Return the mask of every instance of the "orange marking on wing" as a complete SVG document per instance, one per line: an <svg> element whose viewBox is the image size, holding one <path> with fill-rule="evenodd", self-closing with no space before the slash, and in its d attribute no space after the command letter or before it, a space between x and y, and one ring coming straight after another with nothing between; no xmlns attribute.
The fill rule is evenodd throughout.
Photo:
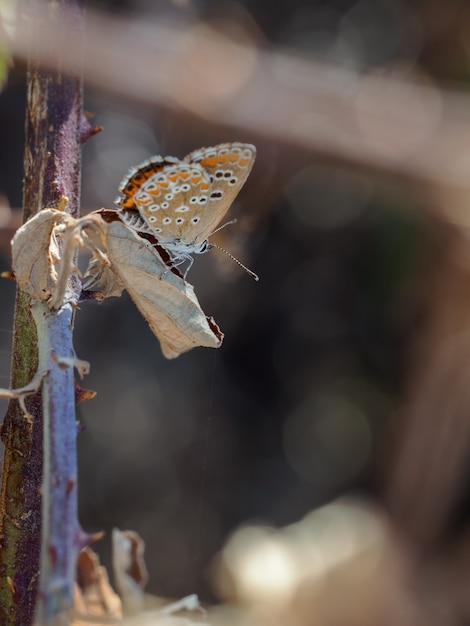
<svg viewBox="0 0 470 626"><path fill-rule="evenodd" d="M229 155L225 153L226 154L219 154L217 157L217 162L221 164L223 164L227 162L229 158Z"/></svg>
<svg viewBox="0 0 470 626"><path fill-rule="evenodd" d="M181 178L186 179L190 176L190 173L188 172L180 172L180 174Z"/></svg>
<svg viewBox="0 0 470 626"><path fill-rule="evenodd" d="M203 181L201 184L201 190L204 190L205 191L209 189L209 184L207 182Z"/></svg>
<svg viewBox="0 0 470 626"><path fill-rule="evenodd" d="M171 182L175 182L177 181L179 176L178 173L171 173L173 174L168 174L168 178Z"/></svg>
<svg viewBox="0 0 470 626"><path fill-rule="evenodd" d="M138 197L135 199L137 204L142 205L146 205L152 203L152 198L148 197L149 198L144 198Z"/></svg>
<svg viewBox="0 0 470 626"><path fill-rule="evenodd" d="M121 200L119 204L124 208L135 208L135 204L133 199L131 198L126 198L122 200Z"/></svg>
<svg viewBox="0 0 470 626"><path fill-rule="evenodd" d="M240 154L236 152L230 154L230 161L235 163L235 162L239 160L240 156Z"/></svg>
<svg viewBox="0 0 470 626"><path fill-rule="evenodd" d="M165 189L167 189L169 187L169 183L166 181L159 181L159 186Z"/></svg>
<svg viewBox="0 0 470 626"><path fill-rule="evenodd" d="M193 176L191 179L192 184L196 185L200 182L202 177L199 175L195 175L197 176Z"/></svg>
<svg viewBox="0 0 470 626"><path fill-rule="evenodd" d="M240 161L239 165L242 167L244 167L250 163L250 159L244 158L243 157Z"/></svg>
<svg viewBox="0 0 470 626"><path fill-rule="evenodd" d="M151 165L148 165L140 171L145 177L146 179L158 173L163 170L163 165L156 166L153 164L149 164Z"/></svg>
<svg viewBox="0 0 470 626"><path fill-rule="evenodd" d="M146 190L146 192L154 196L158 196L160 193L160 189L156 188L151 190Z"/></svg>
<svg viewBox="0 0 470 626"><path fill-rule="evenodd" d="M215 167L217 161L215 156L210 156L212 157L208 157L200 162L203 167Z"/></svg>

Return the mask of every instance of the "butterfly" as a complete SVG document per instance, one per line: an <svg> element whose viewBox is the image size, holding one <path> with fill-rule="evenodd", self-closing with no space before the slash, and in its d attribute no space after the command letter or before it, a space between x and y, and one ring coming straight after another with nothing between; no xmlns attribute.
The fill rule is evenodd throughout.
<svg viewBox="0 0 470 626"><path fill-rule="evenodd" d="M208 238L214 233L245 182L252 168L256 154L256 148L250 144L232 142L193 151L181 160L175 157L154 156L128 172L119 187L120 196L115 200L120 216L126 225L134 231L153 235L161 246L169 253L173 267L189 260L185 276L194 262L192 255L206 252L215 245L209 243ZM227 252L232 258L257 279L255 275Z"/></svg>

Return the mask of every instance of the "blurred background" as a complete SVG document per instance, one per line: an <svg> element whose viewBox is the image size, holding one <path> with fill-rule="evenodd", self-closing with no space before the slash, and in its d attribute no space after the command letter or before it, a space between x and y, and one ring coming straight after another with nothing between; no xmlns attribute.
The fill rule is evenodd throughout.
<svg viewBox="0 0 470 626"><path fill-rule="evenodd" d="M189 275L205 313L214 317L226 336L218 351L200 348L169 362L162 355L157 341L129 297L82 305L76 316L75 345L78 356L92 364L83 386L98 391L95 399L79 406L80 521L87 531L105 530L108 536L95 548L108 565L110 528L133 528L145 539L150 592L173 598L197 591L207 601L214 598L207 567L235 529L249 522L281 527L348 493L376 505L418 558L445 554L467 540L468 476L470 437L470 317L469 259L467 242L470 153L470 101L469 97L470 8L459 0L294 0L288 3L224 0L88 2L89 8L121 24L121 50L131 64L115 78L122 88L98 86L96 76L85 82L85 108L104 130L83 145L82 212L112 207L119 183L127 170L154 154L182 156L197 148L230 141L254 143L259 153L251 175L228 215L239 221L213 238L259 275L259 284L216 249L196 259ZM153 91L159 93L158 77L166 74L180 90L178 98L152 98L146 90L147 67L142 68L139 47L151 34L188 32L207 27L244 47L248 55L226 59L227 81L237 73L237 92L227 108L211 107L211 85L182 83L167 57L147 58L157 75ZM0 272L10 268L9 240L21 220L24 133L25 65L21 60L13 65L0 99ZM261 65L288 58L293 85L280 81L272 99L252 104L252 54ZM0 283L0 386L8 386L15 284L4 279ZM204 74L205 56L195 49L188 58ZM300 100L313 119L300 117Z"/></svg>

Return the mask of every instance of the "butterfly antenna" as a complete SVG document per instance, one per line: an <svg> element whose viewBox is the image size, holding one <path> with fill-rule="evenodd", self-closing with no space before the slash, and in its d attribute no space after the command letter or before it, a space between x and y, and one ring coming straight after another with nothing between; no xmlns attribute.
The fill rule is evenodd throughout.
<svg viewBox="0 0 470 626"><path fill-rule="evenodd" d="M257 281L259 281L259 276L248 268L229 252L223 248L215 244L211 243L210 244L209 243L210 247L214 247L223 252L228 256L243 269ZM228 222L228 223L224 225L224 226L230 223L232 222Z"/></svg>
<svg viewBox="0 0 470 626"><path fill-rule="evenodd" d="M220 226L214 231L212 231L209 235L209 237L218 232L222 229L237 222L237 220L236 218L227 222ZM215 247L217 247L216 245Z"/></svg>

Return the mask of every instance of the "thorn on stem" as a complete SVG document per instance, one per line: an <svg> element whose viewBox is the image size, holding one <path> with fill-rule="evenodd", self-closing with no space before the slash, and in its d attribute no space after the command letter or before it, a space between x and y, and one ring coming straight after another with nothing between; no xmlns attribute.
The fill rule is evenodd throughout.
<svg viewBox="0 0 470 626"><path fill-rule="evenodd" d="M75 398L75 403L78 404L87 400L89 400L95 397L97 392L93 390L87 389L83 389L74 378Z"/></svg>
<svg viewBox="0 0 470 626"><path fill-rule="evenodd" d="M86 116L84 114L81 119L80 126L80 141L82 144L86 141L91 137L103 130L103 126L95 126L90 124Z"/></svg>
<svg viewBox="0 0 470 626"><path fill-rule="evenodd" d="M66 209L69 202L69 198L66 196L62 195L59 199L57 206L57 209L60 211L64 212Z"/></svg>
<svg viewBox="0 0 470 626"><path fill-rule="evenodd" d="M8 586L13 596L14 595L16 594L16 590L12 579L10 576L7 576L6 579Z"/></svg>
<svg viewBox="0 0 470 626"><path fill-rule="evenodd" d="M66 495L69 496L72 492L77 482L76 478L75 477L73 478L69 478L66 485Z"/></svg>
<svg viewBox="0 0 470 626"><path fill-rule="evenodd" d="M88 547L92 544L102 539L105 535L105 531L99 531L95 533L90 534L85 532L80 528L77 533L77 545L80 551Z"/></svg>
<svg viewBox="0 0 470 626"><path fill-rule="evenodd" d="M55 567L57 563L57 548L53 545L49 545L47 549L51 566Z"/></svg>

